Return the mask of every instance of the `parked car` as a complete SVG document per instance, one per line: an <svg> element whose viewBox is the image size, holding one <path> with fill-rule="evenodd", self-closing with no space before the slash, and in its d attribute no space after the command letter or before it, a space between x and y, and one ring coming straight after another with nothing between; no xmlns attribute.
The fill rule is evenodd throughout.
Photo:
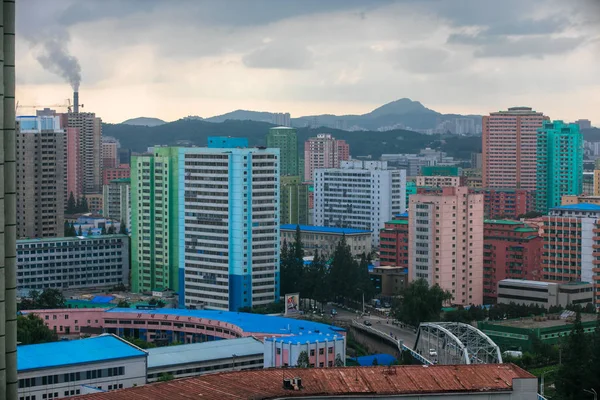
<svg viewBox="0 0 600 400"><path fill-rule="evenodd" d="M372 323L370 321L366 320L364 322L365 327L366 326L372 326Z"/></svg>
<svg viewBox="0 0 600 400"><path fill-rule="evenodd" d="M436 350L434 349L430 349L429 352L430 357L437 357L437 355L438 355Z"/></svg>
<svg viewBox="0 0 600 400"><path fill-rule="evenodd" d="M331 309L331 315L333 316L337 315L337 313L336 309Z"/></svg>

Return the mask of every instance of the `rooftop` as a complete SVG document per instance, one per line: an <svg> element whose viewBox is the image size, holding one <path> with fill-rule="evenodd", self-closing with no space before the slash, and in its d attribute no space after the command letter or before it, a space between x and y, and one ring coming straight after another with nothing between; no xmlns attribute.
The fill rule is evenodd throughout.
<svg viewBox="0 0 600 400"><path fill-rule="evenodd" d="M487 219L483 221L485 222L484 223L489 224L493 224L512 225L521 225L524 223L520 221L510 220L491 220Z"/></svg>
<svg viewBox="0 0 600 400"><path fill-rule="evenodd" d="M562 326L569 327L573 324L570 320L564 319L544 319L537 321L532 317L528 317L524 318L520 318L497 321L489 321L487 324L510 327L528 329L549 328ZM597 318L596 314L585 314L581 313L581 319L583 323L590 322L596 322Z"/></svg>
<svg viewBox="0 0 600 400"><path fill-rule="evenodd" d="M410 222L407 220L390 220L392 221L387 221L386 224L399 224L406 225Z"/></svg>
<svg viewBox="0 0 600 400"><path fill-rule="evenodd" d="M96 235L87 237L83 236L63 237L38 238L20 239L17 240L17 244L43 243L50 243L59 241L63 242L68 241L92 240L97 239L124 238L128 235L120 234L112 234L110 235Z"/></svg>
<svg viewBox="0 0 600 400"><path fill-rule="evenodd" d="M343 234L347 235L352 234L370 234L370 230L364 230L349 228L325 227L321 226L303 225L299 225L301 230L302 231L307 232L324 233ZM281 230L291 230L295 231L298 225L294 224L287 224L279 226Z"/></svg>
<svg viewBox="0 0 600 400"><path fill-rule="evenodd" d="M552 209L557 210L561 210L582 211L600 211L600 205L596 204L586 203L580 203L578 204L574 204L559 206Z"/></svg>
<svg viewBox="0 0 600 400"><path fill-rule="evenodd" d="M251 337L226 340L220 340L208 342L154 348L148 349L148 368L154 368L169 365L175 365L230 358L234 355L237 357L244 357L264 353L264 344L260 341Z"/></svg>
<svg viewBox="0 0 600 400"><path fill-rule="evenodd" d="M17 349L17 363L19 372L31 370L105 361L116 359L136 357L146 357L146 352L111 334L106 334L95 337L77 340L28 345L20 345Z"/></svg>
<svg viewBox="0 0 600 400"><path fill-rule="evenodd" d="M335 333L343 331L345 329L325 324L304 320L257 314L233 312L226 311L171 309L165 308L150 310L141 310L125 308L114 308L106 311L108 313L130 313L134 315L141 314L147 314L166 315L201 318L220 321L232 324L237 326L245 332L253 333L274 334L282 335L291 334L296 334L312 332Z"/></svg>
<svg viewBox="0 0 600 400"><path fill-rule="evenodd" d="M463 393L485 393L511 390L513 378L537 379L532 375L512 364L485 364L483 365L445 365L427 366L361 367L294 369L287 372L280 369L268 369L219 373L152 384L109 392L78 396L73 400L105 400L158 399L181 400L193 399L214 400L236 400L251 399L255 400L296 397L361 396L371 397L410 394ZM297 377L302 378L302 388L298 391L282 389L282 371L288 378Z"/></svg>

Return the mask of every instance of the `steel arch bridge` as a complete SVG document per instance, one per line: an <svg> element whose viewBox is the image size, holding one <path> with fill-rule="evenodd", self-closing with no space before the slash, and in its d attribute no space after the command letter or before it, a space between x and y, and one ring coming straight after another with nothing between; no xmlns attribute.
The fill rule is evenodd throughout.
<svg viewBox="0 0 600 400"><path fill-rule="evenodd" d="M419 327L415 343L414 350L434 363L445 364L479 364L502 363L502 358L500 348L486 335L478 329L468 324L451 322L431 322L429 323L421 323Z"/></svg>

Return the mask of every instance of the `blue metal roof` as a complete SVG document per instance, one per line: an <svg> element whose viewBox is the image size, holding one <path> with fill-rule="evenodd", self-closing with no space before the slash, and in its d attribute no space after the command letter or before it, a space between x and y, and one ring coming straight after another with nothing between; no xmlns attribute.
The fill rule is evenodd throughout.
<svg viewBox="0 0 600 400"><path fill-rule="evenodd" d="M169 365L175 365L195 363L204 361L230 358L234 356L239 357L251 356L258 354L263 355L264 351L264 344L259 340L252 337L234 339L222 340L200 343L186 344L175 346L168 346L148 349L148 368L154 368Z"/></svg>
<svg viewBox="0 0 600 400"><path fill-rule="evenodd" d="M584 211L600 211L600 205L596 204L586 203L581 203L577 204L573 204L560 206L554 208L554 209L559 210L563 210Z"/></svg>
<svg viewBox="0 0 600 400"><path fill-rule="evenodd" d="M97 362L134 357L146 357L147 353L111 334L107 334L91 338L77 340L28 345L21 345L17 347L17 363L19 372L30 370Z"/></svg>
<svg viewBox="0 0 600 400"><path fill-rule="evenodd" d="M108 313L121 312L149 314L168 315L211 319L233 324L239 327L245 332L272 334L297 334L317 331L327 333L337 333L345 329L325 324L304 320L257 314L209 310L196 310L174 309L163 308L154 310L134 310L127 308L114 308L106 311Z"/></svg>
<svg viewBox="0 0 600 400"><path fill-rule="evenodd" d="M283 337L269 338L265 338L265 341L271 341L282 342L286 344L302 344L320 342L330 341L337 340L343 340L343 336L339 334L338 335L332 334L310 333L312 334L300 334L295 336Z"/></svg>
<svg viewBox="0 0 600 400"><path fill-rule="evenodd" d="M299 225L301 230L305 232L325 233L344 234L370 234L370 230L363 230L351 228L343 228L329 227L306 225ZM280 226L280 230L290 230L295 231L297 226L296 224L285 224Z"/></svg>
<svg viewBox="0 0 600 400"><path fill-rule="evenodd" d="M377 359L377 365L389 365L396 361L396 359L394 356L387 354L376 354L372 355L369 355L355 358L360 366L369 366L373 365L374 359Z"/></svg>

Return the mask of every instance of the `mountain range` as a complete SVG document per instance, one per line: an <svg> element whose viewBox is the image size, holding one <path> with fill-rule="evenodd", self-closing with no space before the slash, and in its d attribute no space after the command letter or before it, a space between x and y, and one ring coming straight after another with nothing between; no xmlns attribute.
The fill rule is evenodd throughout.
<svg viewBox="0 0 600 400"><path fill-rule="evenodd" d="M463 118L472 119L475 125L481 124L481 116L475 115L443 114L425 107L419 102L406 98L402 98L379 107L366 114L358 115L337 115L327 114L303 116L291 119L292 126L297 127L321 127L321 126L353 131L358 130L385 130L402 129L423 131L437 128L439 124L445 121L449 121L453 123L455 118ZM275 113L244 110L237 110L228 113L203 119L208 122L219 123L229 120L244 120L273 123ZM157 126L166 122L159 119L142 117L124 121L122 124L150 126ZM199 117L188 117L184 119L202 119Z"/></svg>

